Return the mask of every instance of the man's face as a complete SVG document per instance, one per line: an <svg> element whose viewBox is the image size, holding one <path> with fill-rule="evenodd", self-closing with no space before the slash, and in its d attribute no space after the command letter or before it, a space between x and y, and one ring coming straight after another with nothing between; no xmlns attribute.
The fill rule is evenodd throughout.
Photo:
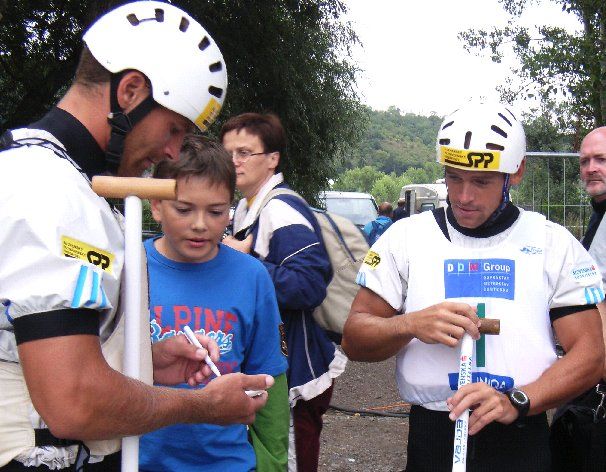
<svg viewBox="0 0 606 472"><path fill-rule="evenodd" d="M185 135L193 130L193 126L190 121L172 111L161 106L157 106L139 122L135 126L125 139L124 149L118 172L118 176L138 177L153 165L165 159L177 159Z"/></svg>
<svg viewBox="0 0 606 472"><path fill-rule="evenodd" d="M581 145L580 152L580 176L586 191L595 201L600 202L606 199L606 126L592 131L586 136Z"/></svg>
<svg viewBox="0 0 606 472"><path fill-rule="evenodd" d="M504 174L498 172L476 171L469 171L446 166L445 171L445 177L450 205L456 220L460 226L471 229L476 228L483 224L501 204L503 197L502 193L504 181Z"/></svg>
<svg viewBox="0 0 606 472"><path fill-rule="evenodd" d="M196 263L209 261L214 258L218 251L218 244L222 237L229 221L230 193L226 185L211 185L205 177L191 176L187 178L178 178L177 183L177 200L152 201L152 214L155 220L161 223L164 236L158 240L156 248L165 256L174 261Z"/></svg>
<svg viewBox="0 0 606 472"><path fill-rule="evenodd" d="M231 154L236 170L236 183L237 187L247 199L256 195L261 187L274 173L279 161L279 152L266 153L262 141L258 136L251 134L245 129L228 131L223 137L222 142L226 150ZM247 154L251 156L247 158L241 157Z"/></svg>

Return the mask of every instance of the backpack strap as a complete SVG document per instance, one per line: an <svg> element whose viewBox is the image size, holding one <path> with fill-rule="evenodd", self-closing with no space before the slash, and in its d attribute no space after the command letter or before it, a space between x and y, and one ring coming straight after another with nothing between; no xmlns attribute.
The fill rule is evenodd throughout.
<svg viewBox="0 0 606 472"><path fill-rule="evenodd" d="M288 188L274 188L267 193L261 202L258 208L253 221L249 226L240 230L236 236L237 238L241 235L242 239L244 239L252 232L252 228L257 224L260 214L263 209L274 197L282 195L291 195L297 197L302 200L305 201L303 197L293 190Z"/></svg>

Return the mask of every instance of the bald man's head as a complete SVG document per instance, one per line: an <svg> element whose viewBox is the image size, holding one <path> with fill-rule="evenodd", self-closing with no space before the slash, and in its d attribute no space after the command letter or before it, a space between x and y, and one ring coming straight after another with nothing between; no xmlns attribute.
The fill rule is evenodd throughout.
<svg viewBox="0 0 606 472"><path fill-rule="evenodd" d="M586 191L597 203L606 200L606 126L593 129L582 141L579 153L580 155L580 176Z"/></svg>

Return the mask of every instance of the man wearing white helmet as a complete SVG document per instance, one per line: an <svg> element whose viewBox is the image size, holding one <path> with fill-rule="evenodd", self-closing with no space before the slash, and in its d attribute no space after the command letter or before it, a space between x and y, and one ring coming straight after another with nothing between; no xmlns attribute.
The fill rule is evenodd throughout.
<svg viewBox="0 0 606 472"><path fill-rule="evenodd" d="M120 374L123 321L118 306L124 255L121 221L106 201L91 191L90 178L108 172L123 176L138 176L159 160L177 158L184 135L196 126L204 131L219 112L226 92L227 78L223 59L217 46L199 23L174 5L146 0L119 7L98 19L84 35L85 45L74 81L56 107L31 126L3 134L0 145L0 221L0 470L119 470L119 437L137 435L174 423L250 423L267 398L266 394L250 399L244 389L265 389L273 383L272 377L231 374L214 380L201 390L176 390L150 386ZM149 339L141 345L144 356L142 371L149 384L152 379L161 384L200 383L211 371L202 361L207 352L191 347L182 335L150 347ZM216 360L219 352L216 344L202 335L199 340ZM147 326L147 314L141 320Z"/></svg>
<svg viewBox="0 0 606 472"><path fill-rule="evenodd" d="M361 286L345 326L342 347L352 360L374 362L397 356L396 378L401 397L412 404L406 471L448 471L452 468L454 421L468 408L474 408L470 415L467 470L516 471L549 471L550 465L546 411L581 393L600 378L604 356L600 319L595 304L604 299L601 279L590 256L568 231L536 213L524 211L509 202L509 186L519 183L524 172L525 137L522 125L510 108L499 104L468 104L445 118L438 133L437 160L444 166L450 206L403 219L393 224L371 249L356 279ZM467 331L476 341L471 383L457 390L459 359L459 341ZM501 319L500 336L479 337L481 306L488 317ZM554 346L553 332L566 350L566 356L558 360Z"/></svg>

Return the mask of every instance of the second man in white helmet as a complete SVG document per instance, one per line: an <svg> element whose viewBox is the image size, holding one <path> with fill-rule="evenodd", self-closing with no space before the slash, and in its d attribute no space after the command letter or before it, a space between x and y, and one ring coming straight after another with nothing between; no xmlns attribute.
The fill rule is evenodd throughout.
<svg viewBox="0 0 606 472"><path fill-rule="evenodd" d="M403 400L412 403L406 471L451 471L453 462L454 421L468 408L474 409L470 415L467 470L513 471L550 471L547 411L595 384L601 375L604 357L600 320L595 304L603 299L602 281L588 252L562 227L547 220L541 215L520 209L509 201L509 187L520 182L524 173L525 135L518 116L508 106L481 103L465 105L445 118L438 133L437 160L444 165L449 207L419 214L394 223L371 249L357 277L361 286L344 329L342 348L352 360L374 362L397 356L397 384ZM460 341L466 331L477 341L471 383L457 390ZM481 338L478 328L481 324L477 308L481 304L488 318L500 318L501 335ZM567 352L560 360L555 354L553 331Z"/></svg>

